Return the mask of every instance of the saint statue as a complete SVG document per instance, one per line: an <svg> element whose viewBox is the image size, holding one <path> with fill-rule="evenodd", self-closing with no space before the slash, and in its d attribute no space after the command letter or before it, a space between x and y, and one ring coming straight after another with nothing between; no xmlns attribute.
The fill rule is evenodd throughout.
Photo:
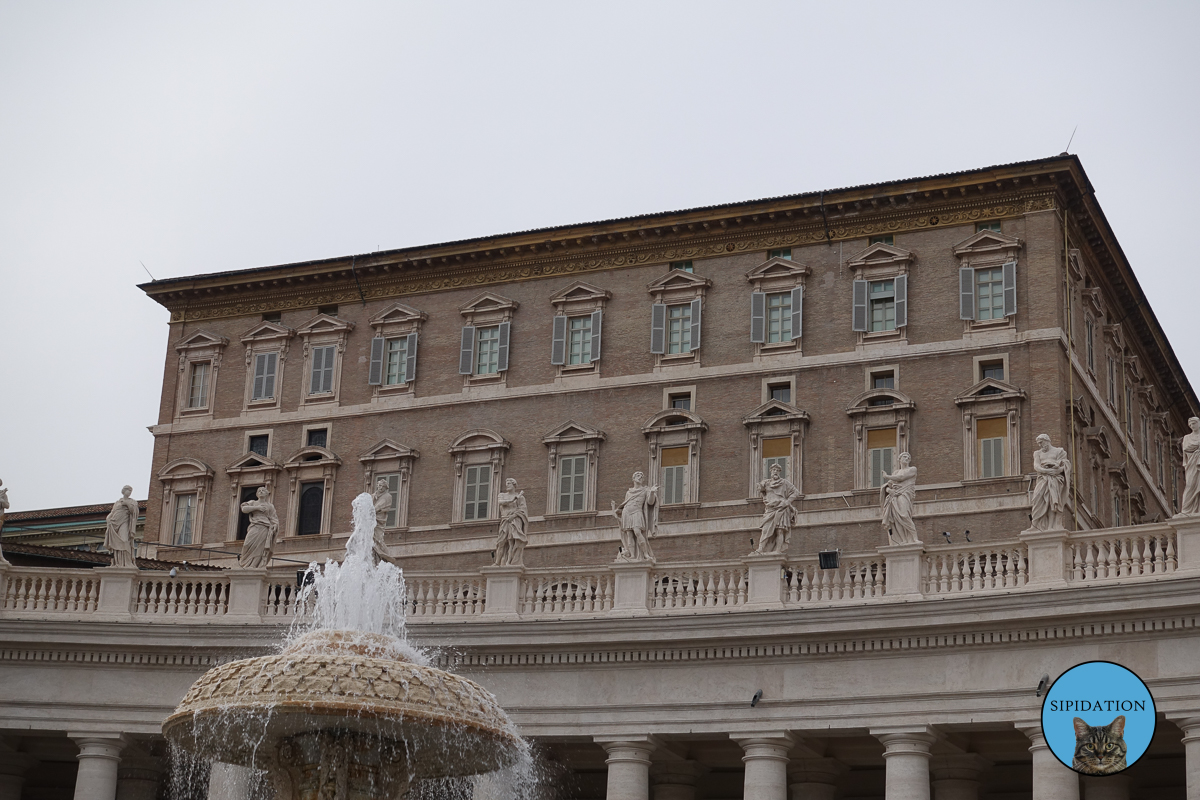
<svg viewBox="0 0 1200 800"><path fill-rule="evenodd" d="M249 523L243 547L239 559L239 566L246 568L264 568L269 566L277 533L279 529L279 521L275 507L268 499L269 491L265 486L257 488L256 499L241 504L240 511L249 515Z"/></svg>
<svg viewBox="0 0 1200 800"><path fill-rule="evenodd" d="M889 533L891 544L919 544L913 514L917 469L910 465L911 457L909 453L903 451L898 458L900 466L891 474L883 473L884 483L880 489L881 522L883 529Z"/></svg>
<svg viewBox="0 0 1200 800"><path fill-rule="evenodd" d="M133 549L137 521L139 513L137 502L131 499L132 487L127 485L122 488L122 497L116 501L106 519L106 527L104 544L113 557L112 566L123 567L137 567Z"/></svg>
<svg viewBox="0 0 1200 800"><path fill-rule="evenodd" d="M1066 450L1052 446L1048 434L1041 434L1035 438L1040 448L1035 451L1033 460L1036 478L1031 495L1031 531L1064 530L1063 517L1068 488L1071 480L1071 464Z"/></svg>
<svg viewBox="0 0 1200 800"><path fill-rule="evenodd" d="M653 560L653 555L648 540L656 534L658 514L658 486L645 486L644 472L638 471L633 474L633 486L627 491L624 501L619 505L609 501L614 515L619 511L619 522L622 545L620 554L616 560L620 562L640 562Z"/></svg>
<svg viewBox="0 0 1200 800"><path fill-rule="evenodd" d="M5 511L10 507L10 502L7 494L8 490L3 487L2 481L0 481L0 531L2 531L4 522ZM11 564L3 557L2 547L0 547L0 566L8 566Z"/></svg>
<svg viewBox="0 0 1200 800"><path fill-rule="evenodd" d="M1181 446L1182 451L1185 485L1178 516L1191 515L1200 515L1200 418L1192 417L1188 421L1191 432L1183 437Z"/></svg>
<svg viewBox="0 0 1200 800"><path fill-rule="evenodd" d="M792 483L782 477L782 467L777 463L771 465L769 471L770 477L759 482L758 490L764 501L764 511L761 523L761 532L759 545L754 554L783 554L786 550L796 515L794 503L802 495Z"/></svg>
<svg viewBox="0 0 1200 800"><path fill-rule="evenodd" d="M500 515L500 523L495 547L494 562L495 566L521 566L523 562L523 550L528 540L529 517L526 499L522 490L518 492L516 479L508 478L505 483L506 489L498 495L498 504Z"/></svg>
<svg viewBox="0 0 1200 800"><path fill-rule="evenodd" d="M393 507L393 503L387 479L379 479L372 495L375 514L375 522L373 533L372 555L376 564L383 560L397 567L401 567L400 562L388 553L384 537L384 532L388 515Z"/></svg>

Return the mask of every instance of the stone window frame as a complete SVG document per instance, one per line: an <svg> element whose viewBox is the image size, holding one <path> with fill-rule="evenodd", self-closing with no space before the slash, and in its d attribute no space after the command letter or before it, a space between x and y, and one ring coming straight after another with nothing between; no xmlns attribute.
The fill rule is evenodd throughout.
<svg viewBox="0 0 1200 800"><path fill-rule="evenodd" d="M257 324L239 338L245 347L246 377L244 391L243 412L277 409L281 408L286 360L295 331L279 323L263 321ZM254 364L256 356L275 352L277 356L274 392L274 397L257 400L253 400Z"/></svg>
<svg viewBox="0 0 1200 800"><path fill-rule="evenodd" d="M910 315L908 311L911 305L911 289L907 280L915 264L915 255L907 250L883 243L877 243L869 246L848 261L847 265L852 272L852 282L867 281L867 305L866 309L868 330L856 332L856 349L860 351L877 343L908 344L907 329ZM873 282L896 279L902 276L905 278L905 311L902 326L898 314L897 326L891 331L870 331L870 304L869 285Z"/></svg>
<svg viewBox="0 0 1200 800"><path fill-rule="evenodd" d="M368 324L373 330L373 339L399 339L416 333L419 348L420 329L429 316L424 312L400 302L395 302L385 308L368 320ZM409 356L414 366L414 375L408 375L406 366L405 382L398 384L386 384L384 380L386 376L386 344L381 355L381 364L380 383L372 386L372 403L394 396L411 396L415 393L416 371L416 356ZM368 383L371 378L368 374Z"/></svg>
<svg viewBox="0 0 1200 800"><path fill-rule="evenodd" d="M799 319L803 320L803 301L807 277L811 271L807 266L786 258L776 256L770 258L746 273L746 279L751 285L752 293L776 294L790 292L795 289L800 289L801 305ZM786 342L771 343L767 342L752 342L755 358L788 353L799 355L803 355L803 329L801 324L799 336L793 328L792 339ZM764 333L766 322L764 315ZM751 314L753 325L753 308Z"/></svg>
<svg viewBox="0 0 1200 800"><path fill-rule="evenodd" d="M386 526L386 530L404 531L408 529L409 501L411 486L411 478L415 461L420 455L419 451L388 438L384 438L361 455L358 459L363 466L366 492L373 493L375 480L378 476L395 474L399 475L396 507L396 525Z"/></svg>
<svg viewBox="0 0 1200 800"><path fill-rule="evenodd" d="M295 331L302 340L303 363L301 389L301 405L338 404L347 338L354 329L354 323L320 312ZM311 384L314 347L335 346L335 358L331 383L331 391L327 393L311 393Z"/></svg>
<svg viewBox="0 0 1200 800"><path fill-rule="evenodd" d="M178 354L179 375L175 419L203 417L212 418L214 412L217 381L225 347L229 344L229 338L201 329L178 342L174 348ZM203 406L189 407L191 376L193 364L207 363L211 366L208 381L207 401Z"/></svg>
<svg viewBox="0 0 1200 800"><path fill-rule="evenodd" d="M872 385L875 376L891 372L893 381L893 389L900 389L900 364L897 362L893 363L871 365L864 367L864 391L869 392L879 391Z"/></svg>
<svg viewBox="0 0 1200 800"><path fill-rule="evenodd" d="M226 544L233 544L237 542L237 529L240 513L240 497L243 487L254 486L265 486L269 493L268 500L273 503L279 474L284 470L283 464L268 456L263 456L247 451L225 469L230 481L230 497Z"/></svg>
<svg viewBox="0 0 1200 800"><path fill-rule="evenodd" d="M545 518L563 518L583 516L594 516L597 512L597 491L598 453L601 445L606 439L606 433L588 425L569 420L545 435L542 440L548 449L547 491ZM558 511L560 468L561 457L586 455L586 470L584 494L584 508L579 511Z"/></svg>
<svg viewBox="0 0 1200 800"><path fill-rule="evenodd" d="M264 435L268 437L267 450L266 457L271 457L275 444L274 428L259 428L257 429L248 429L243 431L243 445L242 450L243 454L251 454L250 441L252 437Z"/></svg>
<svg viewBox="0 0 1200 800"><path fill-rule="evenodd" d="M672 386L667 386L663 388L662 410L673 410L670 404L672 396L689 395L689 411L695 413L696 409L697 384L691 384L690 385Z"/></svg>
<svg viewBox="0 0 1200 800"><path fill-rule="evenodd" d="M985 230L974 234L954 247L953 252L959 262L959 269L993 269L1002 267L1005 263L1016 263L1015 274L1019 277L1021 270L1020 253L1024 246L1022 239L1000 232ZM997 320L963 319L963 338L971 338L971 334L1010 329L1015 330L1020 304L1014 300L1014 313ZM977 281L972 277L973 306L977 316Z"/></svg>
<svg viewBox="0 0 1200 800"><path fill-rule="evenodd" d="M987 378L979 381L955 398L954 402L961 409L963 425L963 482L1004 480L1025 475L1021 469L1022 448L1020 438L1023 404L1027 397L1024 390L1006 381ZM1003 477L981 478L975 420L1001 418L1006 418L1005 471ZM979 394L985 389L1000 390L992 394ZM984 357L984 360L995 361L996 357ZM976 364L976 376L980 367ZM1007 376L1007 361L1005 367Z"/></svg>
<svg viewBox="0 0 1200 800"><path fill-rule="evenodd" d="M771 387L787 384L789 391L790 403L794 406L797 397L796 390L796 377L795 373L790 373L783 375L774 375L761 378L761 394L760 403L766 403L772 400L770 395Z"/></svg>
<svg viewBox="0 0 1200 800"><path fill-rule="evenodd" d="M905 452L910 452L910 433L912 416L915 410L915 403L905 394L895 389L875 389L864 392L855 398L846 410L853 423L853 492L878 492L878 487L870 487L870 467L867 444L867 430L896 428L897 432L897 448L896 457ZM870 400L886 396L892 400L892 404L872 406Z"/></svg>
<svg viewBox="0 0 1200 800"><path fill-rule="evenodd" d="M301 436L299 440L298 447L306 447L313 446L308 444L308 435L311 430L318 430L322 429L326 430L326 442L324 447L331 450L333 441L333 427L332 420L328 419L325 420L302 424Z"/></svg>
<svg viewBox="0 0 1200 800"><path fill-rule="evenodd" d="M647 285L647 291L651 296L651 327L653 336L655 306L666 306L663 353L653 353L653 340L650 349L654 359L653 371L657 373L665 369L684 364L700 366L700 354L703 341L704 305L707 291L713 284L711 279L678 269L671 269L664 275ZM698 300L701 313L699 326L692 322L700 338L699 345L692 339L688 353L669 354L666 342L669 337L669 308L673 306L686 305Z"/></svg>
<svg viewBox="0 0 1200 800"><path fill-rule="evenodd" d="M512 444L494 431L487 429L473 429L457 436L448 450L453 459L455 475L452 494L452 526L490 524L498 519L497 497L503 485L503 471L507 454ZM466 478L466 466L491 465L488 505L488 515L485 519L465 520L464 513Z"/></svg>
<svg viewBox="0 0 1200 800"><path fill-rule="evenodd" d="M972 379L976 384L986 379L982 374L984 364L989 364L997 362L1001 362L1005 377L1003 383L1011 383L1011 378L1009 358L1009 352L984 355L977 355L972 358L973 366Z"/></svg>
<svg viewBox="0 0 1200 800"><path fill-rule="evenodd" d="M692 411L677 409L667 409L654 414L642 427L642 432L647 440L649 453L647 479L647 485L659 485L661 477L661 451L666 448L688 447L687 500L683 503L669 504L673 508L699 506L700 460L703 434L708 428L707 424ZM670 423L677 418L683 418L682 422Z"/></svg>
<svg viewBox="0 0 1200 800"><path fill-rule="evenodd" d="M760 447L762 439L791 437L791 470L787 478L803 494L803 471L805 436L810 419L809 414L790 403L768 399L741 420L746 428L750 446L749 480L747 497L751 500L761 500L758 490L759 483L767 476L763 474Z"/></svg>
<svg viewBox="0 0 1200 800"><path fill-rule="evenodd" d="M341 459L329 449L315 446L307 446L299 449L282 464L288 476L288 511L281 538L310 540L320 536L327 536L332 533L331 526L333 498L338 470L342 463ZM319 533L301 536L297 533L300 507L300 486L304 483L314 482L323 481L324 485L321 525ZM319 456L315 459L304 460L312 456Z"/></svg>
<svg viewBox="0 0 1200 800"><path fill-rule="evenodd" d="M561 317L567 318L567 327L565 345L569 350L569 318L589 316L599 312L601 321L600 332L592 331L592 357L588 364L568 365L565 358L563 364L554 364L556 371L556 381L566 377L582 375L599 374L602 352L602 348L595 345L603 343L604 311L608 301L612 298L612 292L583 281L576 281L549 297L554 310L554 319ZM551 347L553 351L554 340L552 335Z"/></svg>
<svg viewBox="0 0 1200 800"><path fill-rule="evenodd" d="M211 467L198 459L184 457L173 460L160 469L156 476L163 488L159 537L160 546L174 547L175 498L182 495L196 494L197 500L190 546L202 546L206 504L208 496L211 491L214 472ZM167 531L167 542L162 540L164 523Z"/></svg>
<svg viewBox="0 0 1200 800"><path fill-rule="evenodd" d="M1111 456L1111 450L1105 426L1090 426L1082 430L1085 443L1085 458L1089 464L1091 475L1091 490L1085 494L1086 502L1082 504L1091 516L1095 527L1104 527L1100 509L1101 499L1109 494L1108 487L1104 484L1103 476L1106 472L1106 466ZM1096 503L1090 502L1094 494Z"/></svg>
<svg viewBox="0 0 1200 800"><path fill-rule="evenodd" d="M486 291L479 294L458 309L464 320L464 329L509 325L508 351L505 360L500 364L503 368L492 374L480 375L475 374L474 369L478 355L478 347L479 341L477 333L472 334L472 370L469 374L461 372L464 388L479 385L494 385L503 387L507 386L507 373L511 365L511 327L515 313L519 308L519 302L503 296ZM462 351L460 345L460 362Z"/></svg>

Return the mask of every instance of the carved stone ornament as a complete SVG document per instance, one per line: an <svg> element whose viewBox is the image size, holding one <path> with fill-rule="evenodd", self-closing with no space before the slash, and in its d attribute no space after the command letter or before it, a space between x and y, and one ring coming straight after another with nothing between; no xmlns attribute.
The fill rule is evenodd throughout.
<svg viewBox="0 0 1200 800"><path fill-rule="evenodd" d="M882 473L885 481L880 489L881 524L889 537L889 544L913 544L920 543L913 518L917 472L917 468L911 465L911 456L906 452L901 452L898 458L899 466L892 474Z"/></svg>
<svg viewBox="0 0 1200 800"><path fill-rule="evenodd" d="M1031 531L1065 530L1064 514L1071 478L1072 466L1065 449L1052 446L1050 437L1043 433L1036 438L1039 447L1034 453L1033 465L1036 475L1031 493Z"/></svg>
<svg viewBox="0 0 1200 800"><path fill-rule="evenodd" d="M523 566L523 550L528 541L529 516L527 504L523 491L518 491L516 479L508 478L505 483L506 489L497 496L500 518L494 557L494 566Z"/></svg>
<svg viewBox="0 0 1200 800"><path fill-rule="evenodd" d="M240 511L249 515L249 523L244 544L238 560L238 565L243 568L264 568L269 566L280 525L275 507L270 501L270 491L266 486L258 487L255 500L245 502L240 505Z"/></svg>
<svg viewBox="0 0 1200 800"><path fill-rule="evenodd" d="M782 554L786 551L790 536L791 529L795 522L796 514L795 502L802 496L798 488L782 476L782 468L777 464L771 464L769 477L761 481L758 488L764 502L764 511L761 523L761 535L755 554Z"/></svg>
<svg viewBox="0 0 1200 800"><path fill-rule="evenodd" d="M112 509L106 518L106 527L104 544L113 557L112 566L137 568L134 553L134 543L137 521L139 514L137 502L131 499L132 487L127 485L122 488L122 497L114 503Z"/></svg>
<svg viewBox="0 0 1200 800"><path fill-rule="evenodd" d="M1191 432L1183 437L1181 442L1182 462L1185 480L1185 486L1180 505L1180 512L1175 516L1183 516L1200 515L1200 418L1192 417L1187 421Z"/></svg>
<svg viewBox="0 0 1200 800"><path fill-rule="evenodd" d="M616 562L652 562L654 557L648 541L657 533L658 511L658 485L646 486L644 473L638 471L633 474L633 486L628 490L621 504L610 503L614 515L618 517L621 539L621 549Z"/></svg>

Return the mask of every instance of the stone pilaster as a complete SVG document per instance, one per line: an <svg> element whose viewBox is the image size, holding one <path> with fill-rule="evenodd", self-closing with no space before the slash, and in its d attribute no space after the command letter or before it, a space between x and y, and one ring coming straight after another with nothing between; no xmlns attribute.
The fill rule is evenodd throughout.
<svg viewBox="0 0 1200 800"><path fill-rule="evenodd" d="M878 548L878 552L885 557L885 595L890 598L903 597L919 598L922 594L922 573L924 562L924 547L922 543L885 545Z"/></svg>
<svg viewBox="0 0 1200 800"><path fill-rule="evenodd" d="M991 767L990 761L976 754L965 754L934 756L930 762L932 796L934 800L978 800L981 774Z"/></svg>
<svg viewBox="0 0 1200 800"><path fill-rule="evenodd" d="M480 568L486 581L485 592L485 606L484 615L491 617L512 618L519 616L521 599L521 583L525 570L524 566L492 566Z"/></svg>
<svg viewBox="0 0 1200 800"><path fill-rule="evenodd" d="M1174 720L1184 734L1182 741L1185 749L1186 800L1200 800L1200 716L1195 716Z"/></svg>
<svg viewBox="0 0 1200 800"><path fill-rule="evenodd" d="M1061 763L1049 748L1039 724L1018 727L1031 740L1033 791L1031 800L1080 800L1079 775Z"/></svg>
<svg viewBox="0 0 1200 800"><path fill-rule="evenodd" d="M73 800L115 800L116 796L120 754L126 743L121 734L80 734L70 733L70 737L79 748L77 773ZM105 568L109 569L133 569L131 568Z"/></svg>
<svg viewBox="0 0 1200 800"><path fill-rule="evenodd" d="M743 800L787 800L788 784L787 774L788 752L794 743L793 737L785 731L775 731L763 734L747 736L740 735L734 740L743 748L744 778ZM776 581L778 581L778 568L776 568Z"/></svg>
<svg viewBox="0 0 1200 800"><path fill-rule="evenodd" d="M248 622L261 622L261 607L267 574L266 568L245 568L235 567L229 573L229 601L227 615Z"/></svg>
<svg viewBox="0 0 1200 800"><path fill-rule="evenodd" d="M835 800L838 779L848 768L834 758L800 758L791 760L788 770L789 792L789 800Z"/></svg>
<svg viewBox="0 0 1200 800"><path fill-rule="evenodd" d="M649 800L649 776L650 756L657 744L652 737L609 738L596 738L595 741L603 746L608 756L605 762L608 768L606 800Z"/></svg>
<svg viewBox="0 0 1200 800"><path fill-rule="evenodd" d="M112 566L94 568L100 579L99 598L97 612L103 615L120 618L128 618L132 611L133 599L140 571L135 567L123 567Z"/></svg>
<svg viewBox="0 0 1200 800"><path fill-rule="evenodd" d="M929 726L918 726L909 728L892 728L872 729L871 733L885 746L885 800L931 800L930 771L930 751L936 737Z"/></svg>
<svg viewBox="0 0 1200 800"><path fill-rule="evenodd" d="M1065 586L1069 560L1067 553L1067 541L1069 534L1066 530L1046 531L1036 531L1028 530L1020 533L1018 539L1028 547L1028 584L1046 587Z"/></svg>
<svg viewBox="0 0 1200 800"><path fill-rule="evenodd" d="M654 560L640 562L614 563L611 568L614 574L614 597L613 610L625 614L649 614L649 604L650 576L655 564Z"/></svg>
<svg viewBox="0 0 1200 800"><path fill-rule="evenodd" d="M742 559L747 569L748 579L747 604L753 606L766 607L782 607L784 596L783 569L787 557L783 554L751 554Z"/></svg>

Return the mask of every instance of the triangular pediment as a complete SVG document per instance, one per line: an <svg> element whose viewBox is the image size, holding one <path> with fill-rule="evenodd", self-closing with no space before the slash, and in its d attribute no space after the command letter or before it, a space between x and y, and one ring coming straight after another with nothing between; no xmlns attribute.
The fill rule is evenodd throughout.
<svg viewBox="0 0 1200 800"><path fill-rule="evenodd" d="M279 323L263 321L253 327L241 336L239 341L246 342L260 340L282 339L290 338L295 334L293 330Z"/></svg>
<svg viewBox="0 0 1200 800"><path fill-rule="evenodd" d="M770 277L787 277L805 275L810 271L805 265L779 257L773 257L762 263L746 273L747 280L752 280Z"/></svg>
<svg viewBox="0 0 1200 800"><path fill-rule="evenodd" d="M303 325L296 332L303 336L322 333L335 333L352 331L354 327L353 323L323 313L319 313Z"/></svg>
<svg viewBox="0 0 1200 800"><path fill-rule="evenodd" d="M464 305L459 309L462 314L487 311L498 311L508 309L517 309L519 305L515 300L490 292L483 292Z"/></svg>
<svg viewBox="0 0 1200 800"><path fill-rule="evenodd" d="M1010 250L1018 250L1022 244L1020 239L997 231L984 230L978 232L954 247L955 254L959 256L970 254L979 254Z"/></svg>
<svg viewBox="0 0 1200 800"><path fill-rule="evenodd" d="M391 458L415 458L419 456L419 452L386 437L360 456L359 460L363 462L381 460Z"/></svg>
<svg viewBox="0 0 1200 800"><path fill-rule="evenodd" d="M553 442L590 440L595 439L603 440L607 437L603 432L588 425L571 420L560 425L543 437L543 442L549 444Z"/></svg>
<svg viewBox="0 0 1200 800"><path fill-rule="evenodd" d="M700 288L709 286L713 282L709 279L680 269L673 269L649 284L647 288L652 292L658 290L688 288Z"/></svg>
<svg viewBox="0 0 1200 800"><path fill-rule="evenodd" d="M282 465L270 458L256 453L247 453L240 457L226 468L226 473L231 473L255 470L264 470L275 471L281 469Z"/></svg>
<svg viewBox="0 0 1200 800"><path fill-rule="evenodd" d="M913 257L911 252L901 248L881 242L871 245L850 259L848 263L851 267L858 267L879 264L883 264L912 261Z"/></svg>
<svg viewBox="0 0 1200 800"><path fill-rule="evenodd" d="M559 303L585 301L607 300L611 298L611 292L583 281L576 281L550 297L551 303Z"/></svg>
<svg viewBox="0 0 1200 800"><path fill-rule="evenodd" d="M174 348L178 351L203 348L208 347L224 347L229 343L226 337L201 329L194 332L176 344Z"/></svg>
<svg viewBox="0 0 1200 800"><path fill-rule="evenodd" d="M403 303L397 302L390 305L369 319L369 324L378 325L389 323L403 323L415 320L423 320L427 319L427 314Z"/></svg>
<svg viewBox="0 0 1200 800"><path fill-rule="evenodd" d="M956 398L956 403L982 399L1018 397L1025 397L1024 391L1017 386L992 378L985 378L972 386Z"/></svg>
<svg viewBox="0 0 1200 800"><path fill-rule="evenodd" d="M799 419L808 420L808 414L791 404L779 400L771 399L757 407L749 414L743 418L743 424L751 424L772 421Z"/></svg>

